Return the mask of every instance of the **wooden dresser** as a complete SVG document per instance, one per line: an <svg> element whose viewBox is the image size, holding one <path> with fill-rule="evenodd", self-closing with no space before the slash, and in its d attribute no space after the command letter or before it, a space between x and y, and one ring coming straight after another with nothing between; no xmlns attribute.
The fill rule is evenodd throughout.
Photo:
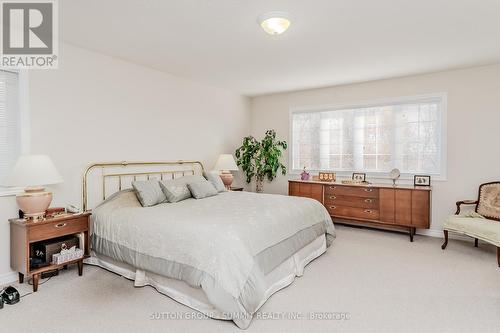
<svg viewBox="0 0 500 333"><path fill-rule="evenodd" d="M420 187L404 185L394 186L385 184L351 185L313 181L289 180L289 195L313 198L321 202L326 208L335 222L368 226L399 230L408 230L411 242L417 228L426 229L430 227L431 205L431 187Z"/></svg>

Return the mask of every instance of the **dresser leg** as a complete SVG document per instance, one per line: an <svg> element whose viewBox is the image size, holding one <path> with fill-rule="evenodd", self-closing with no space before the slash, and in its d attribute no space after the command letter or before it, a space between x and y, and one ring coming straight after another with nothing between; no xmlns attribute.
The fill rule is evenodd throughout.
<svg viewBox="0 0 500 333"><path fill-rule="evenodd" d="M37 274L33 275L32 280L33 278L33 292L37 292L38 288L40 274Z"/></svg>
<svg viewBox="0 0 500 333"><path fill-rule="evenodd" d="M413 242L414 230L411 226L409 229L410 242Z"/></svg>
<svg viewBox="0 0 500 333"><path fill-rule="evenodd" d="M18 273L19 282L20 284L24 283L24 274L22 273Z"/></svg>
<svg viewBox="0 0 500 333"><path fill-rule="evenodd" d="M79 260L81 261L78 261L78 275L81 276L83 275L83 260Z"/></svg>

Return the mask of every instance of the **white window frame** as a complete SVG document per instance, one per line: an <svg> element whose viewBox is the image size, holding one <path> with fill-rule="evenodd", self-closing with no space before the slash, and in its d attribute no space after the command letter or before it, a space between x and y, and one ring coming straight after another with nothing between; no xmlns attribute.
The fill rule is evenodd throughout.
<svg viewBox="0 0 500 333"><path fill-rule="evenodd" d="M288 155L289 171L290 174L300 174L303 169L292 169L293 165L293 115L297 113L320 112L372 107L395 104L405 104L414 102L416 103L431 99L440 99L441 117L441 169L439 175L432 175L432 181L447 181L447 92L410 96L398 97L364 101L363 102L314 106L291 107L289 111L289 143L290 150ZM337 176L343 178L350 178L353 172L365 172L368 179L390 179L388 173L382 172L366 172L362 170L336 171L332 169L327 171L336 172ZM413 180L414 174L410 173L402 173L400 179L405 180ZM327 170L320 170L309 169L307 170L314 173Z"/></svg>
<svg viewBox="0 0 500 333"><path fill-rule="evenodd" d="M28 70L16 70L4 69L2 68L3 71L13 72L18 74L18 83L19 91L18 95L19 99L19 122L20 148L21 146L20 154L29 154L30 148L30 132L29 93L29 85ZM23 191L23 188L11 187L7 187L0 185L0 197L11 196L15 195Z"/></svg>

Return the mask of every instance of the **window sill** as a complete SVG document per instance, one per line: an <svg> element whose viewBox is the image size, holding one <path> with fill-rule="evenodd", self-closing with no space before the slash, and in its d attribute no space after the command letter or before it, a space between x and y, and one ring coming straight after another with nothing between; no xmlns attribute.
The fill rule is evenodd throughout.
<svg viewBox="0 0 500 333"><path fill-rule="evenodd" d="M23 192L24 190L21 188L0 188L0 197L4 197L15 196L18 194Z"/></svg>

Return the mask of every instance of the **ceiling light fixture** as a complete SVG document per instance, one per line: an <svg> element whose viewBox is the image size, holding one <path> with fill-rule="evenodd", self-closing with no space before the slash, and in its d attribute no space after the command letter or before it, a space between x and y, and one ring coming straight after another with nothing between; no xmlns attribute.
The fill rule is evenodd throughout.
<svg viewBox="0 0 500 333"><path fill-rule="evenodd" d="M289 27L291 23L290 18L290 14L285 12L273 11L259 16L258 21L259 24L265 32L271 35L279 35L285 32Z"/></svg>

